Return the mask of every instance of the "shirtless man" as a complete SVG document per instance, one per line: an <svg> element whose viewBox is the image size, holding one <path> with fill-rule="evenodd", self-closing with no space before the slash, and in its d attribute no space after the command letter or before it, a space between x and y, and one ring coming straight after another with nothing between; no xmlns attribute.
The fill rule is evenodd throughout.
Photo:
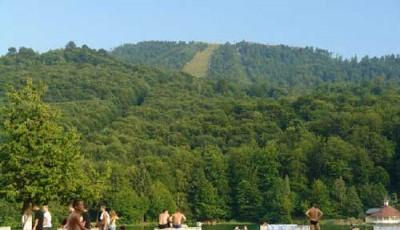
<svg viewBox="0 0 400 230"><path fill-rule="evenodd" d="M319 220L323 215L322 211L319 208L318 209L316 204L312 204L314 205L305 213L308 218L310 222L310 230L320 230Z"/></svg>
<svg viewBox="0 0 400 230"><path fill-rule="evenodd" d="M159 216L159 223L158 228L160 229L169 228L169 217L170 217L167 209L164 209L160 215Z"/></svg>
<svg viewBox="0 0 400 230"><path fill-rule="evenodd" d="M84 206L83 201L79 200L73 202L73 206L74 210L69 216L66 224L64 227L64 229L69 230L86 230L84 226L85 223L81 221L82 219L82 214L84 211Z"/></svg>
<svg viewBox="0 0 400 230"><path fill-rule="evenodd" d="M186 222L186 217L181 213L179 209L171 216L170 220L171 219L173 226L173 228L181 228L182 226L182 224L185 220Z"/></svg>

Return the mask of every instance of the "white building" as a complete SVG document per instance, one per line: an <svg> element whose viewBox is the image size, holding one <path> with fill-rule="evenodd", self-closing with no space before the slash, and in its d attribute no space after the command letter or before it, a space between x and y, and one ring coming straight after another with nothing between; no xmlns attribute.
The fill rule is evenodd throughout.
<svg viewBox="0 0 400 230"><path fill-rule="evenodd" d="M367 210L366 223L377 224L400 224L400 211L389 205L386 201L384 205L382 208L371 209Z"/></svg>

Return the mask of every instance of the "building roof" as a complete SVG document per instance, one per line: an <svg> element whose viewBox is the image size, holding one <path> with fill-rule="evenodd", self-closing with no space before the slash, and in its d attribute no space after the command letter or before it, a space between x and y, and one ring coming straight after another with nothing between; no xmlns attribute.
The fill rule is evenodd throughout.
<svg viewBox="0 0 400 230"><path fill-rule="evenodd" d="M378 211L371 214L370 216L377 217L400 217L400 211L399 211L393 207L389 205L388 205L386 206L385 206Z"/></svg>
<svg viewBox="0 0 400 230"><path fill-rule="evenodd" d="M379 209L381 208L371 208L367 210L366 213L368 215L375 213L381 210Z"/></svg>

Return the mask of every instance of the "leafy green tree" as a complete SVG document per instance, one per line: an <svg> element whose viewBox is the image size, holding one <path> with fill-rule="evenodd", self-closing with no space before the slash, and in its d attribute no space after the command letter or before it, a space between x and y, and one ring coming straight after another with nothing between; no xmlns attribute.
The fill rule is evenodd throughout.
<svg viewBox="0 0 400 230"><path fill-rule="evenodd" d="M75 43L76 42L70 41L66 44L65 49L68 50L76 49L77 47Z"/></svg>
<svg viewBox="0 0 400 230"><path fill-rule="evenodd" d="M36 55L37 55L33 49L24 47L20 47L18 53L18 59L22 60L28 63L34 63Z"/></svg>
<svg viewBox="0 0 400 230"><path fill-rule="evenodd" d="M323 168L323 174L331 178L335 178L342 177L348 180L352 180L351 167L348 165L354 154L352 153L356 151L352 145L344 141L338 137L329 137L326 144L323 148L321 156L323 163L324 161Z"/></svg>
<svg viewBox="0 0 400 230"><path fill-rule="evenodd" d="M365 185L360 185L358 189L359 189L360 198L365 208L378 207L382 206L384 200L387 196L387 191L383 185L381 184L363 184Z"/></svg>
<svg viewBox="0 0 400 230"><path fill-rule="evenodd" d="M285 179L277 178L275 183L271 189L274 195L268 201L264 201L271 203L266 211L268 213L264 216L268 219L275 222L284 223L292 223L293 201L293 195L290 188L290 184L289 177L285 175Z"/></svg>
<svg viewBox="0 0 400 230"><path fill-rule="evenodd" d="M112 208L117 211L118 215L122 218L121 220L125 223L139 222L143 222L143 218L145 214L149 207L148 204L148 200L142 197L138 196L134 190L129 188L125 186L121 186L119 189L108 201L112 203Z"/></svg>
<svg viewBox="0 0 400 230"><path fill-rule="evenodd" d="M4 226L19 226L20 224L20 207L17 206L17 203L13 202L10 202L3 199L1 199L0 202L0 207L2 211L0 214L0 224Z"/></svg>
<svg viewBox="0 0 400 230"><path fill-rule="evenodd" d="M357 218L362 214L363 210L363 205L357 193L356 187L352 186L350 187L349 187L346 193L346 198L344 202L344 214L348 217L353 217Z"/></svg>
<svg viewBox="0 0 400 230"><path fill-rule="evenodd" d="M190 198L192 205L193 214L201 220L210 220L222 218L225 214L223 208L225 208L221 204L217 189L206 179L203 169L199 168L194 170L192 177L190 193Z"/></svg>
<svg viewBox="0 0 400 230"><path fill-rule="evenodd" d="M17 53L17 49L15 47L11 47L7 49L9 50L8 51L7 55L10 56L15 56Z"/></svg>
<svg viewBox="0 0 400 230"><path fill-rule="evenodd" d="M219 149L214 147L209 146L203 151L204 173L206 178L209 182L211 186L215 189L218 197L216 200L216 211L214 212L215 218L226 218L230 216L229 204L231 203L230 194L231 190L229 186L228 167L227 160Z"/></svg>
<svg viewBox="0 0 400 230"><path fill-rule="evenodd" d="M275 144L270 144L264 149L253 149L252 160L253 165L257 171L256 170L258 181L260 191L267 191L275 184L276 180L279 176L279 169L278 154L278 150Z"/></svg>
<svg viewBox="0 0 400 230"><path fill-rule="evenodd" d="M176 210L176 203L174 200L173 196L164 184L158 181L154 182L151 187L151 192L149 196L150 206L148 212L149 217L154 220L158 220L158 216L162 211L164 209L166 209L172 211Z"/></svg>
<svg viewBox="0 0 400 230"><path fill-rule="evenodd" d="M237 198L237 209L238 217L242 220L250 220L257 221L261 216L260 211L262 203L262 196L256 185L246 180L243 180L238 184L236 200Z"/></svg>
<svg viewBox="0 0 400 230"><path fill-rule="evenodd" d="M345 206L346 200L346 192L347 190L346 185L344 180L340 177L334 181L331 191L332 199L335 209L336 214L340 216L344 216L346 211L346 204Z"/></svg>
<svg viewBox="0 0 400 230"><path fill-rule="evenodd" d="M326 185L320 180L315 180L312 186L311 202L316 203L325 214L326 216L330 216L332 214L332 210L331 203L329 195L329 191Z"/></svg>
<svg viewBox="0 0 400 230"><path fill-rule="evenodd" d="M2 124L3 129L0 146L1 195L8 199L17 201L25 204L30 203L42 204L52 200L60 200L65 202L70 198L78 196L83 192L81 188L87 186L82 169L83 158L80 152L77 133L73 130L67 131L57 124L58 115L56 111L42 101L43 96L45 91L45 87L35 88L31 79L28 79L26 85L19 90L11 91L8 95L8 102L3 109Z"/></svg>
<svg viewBox="0 0 400 230"><path fill-rule="evenodd" d="M144 196L150 194L152 182L151 177L148 171L143 163L140 163L137 167L134 173L134 175L132 179L133 183L135 186L134 188L137 193L141 196Z"/></svg>

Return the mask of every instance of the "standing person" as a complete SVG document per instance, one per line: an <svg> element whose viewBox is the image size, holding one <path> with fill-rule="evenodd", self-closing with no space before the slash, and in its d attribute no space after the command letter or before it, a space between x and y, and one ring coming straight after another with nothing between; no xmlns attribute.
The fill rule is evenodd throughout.
<svg viewBox="0 0 400 230"><path fill-rule="evenodd" d="M181 213L179 209L177 209L177 210L171 217L172 222L173 226L173 228L181 228L184 221L186 221L186 217Z"/></svg>
<svg viewBox="0 0 400 230"><path fill-rule="evenodd" d="M90 230L91 228L90 216L88 210L85 208L82 214L82 218L84 225L85 229Z"/></svg>
<svg viewBox="0 0 400 230"><path fill-rule="evenodd" d="M115 211L113 210L111 210L110 213L110 221L109 230L116 230L116 222L119 218Z"/></svg>
<svg viewBox="0 0 400 230"><path fill-rule="evenodd" d="M73 208L73 204L70 204L68 207L69 214L66 218L64 218L61 224L61 228L64 228L66 226L68 219L69 215L71 214L76 210Z"/></svg>
<svg viewBox="0 0 400 230"><path fill-rule="evenodd" d="M25 230L32 230L32 209L30 203L24 210L24 212L22 218L22 229Z"/></svg>
<svg viewBox="0 0 400 230"><path fill-rule="evenodd" d="M108 230L108 229L110 222L110 218L109 214L106 210L106 206L104 205L102 205L101 208L100 221L100 223L99 230Z"/></svg>
<svg viewBox="0 0 400 230"><path fill-rule="evenodd" d="M169 228L169 219L170 217L167 209L164 209L160 215L159 213L159 219L158 228L160 229Z"/></svg>
<svg viewBox="0 0 400 230"><path fill-rule="evenodd" d="M34 213L34 223L33 230L43 230L44 214L42 210L40 209L38 205L34 205L33 207Z"/></svg>
<svg viewBox="0 0 400 230"><path fill-rule="evenodd" d="M263 221L261 225L260 226L260 230L268 230L268 222L267 221Z"/></svg>
<svg viewBox="0 0 400 230"><path fill-rule="evenodd" d="M66 225L64 227L65 230L86 230L82 221L82 214L84 211L84 206L83 201L79 200L77 200L73 202L73 207L74 211L68 217Z"/></svg>
<svg viewBox="0 0 400 230"><path fill-rule="evenodd" d="M46 230L50 230L52 227L52 217L50 212L49 211L48 205L43 205L44 220L43 221L43 229Z"/></svg>
<svg viewBox="0 0 400 230"><path fill-rule="evenodd" d="M308 209L306 213L305 213L310 222L310 230L320 230L319 220L320 220L323 215L323 212L318 208L316 204L312 204L314 205L309 209Z"/></svg>

